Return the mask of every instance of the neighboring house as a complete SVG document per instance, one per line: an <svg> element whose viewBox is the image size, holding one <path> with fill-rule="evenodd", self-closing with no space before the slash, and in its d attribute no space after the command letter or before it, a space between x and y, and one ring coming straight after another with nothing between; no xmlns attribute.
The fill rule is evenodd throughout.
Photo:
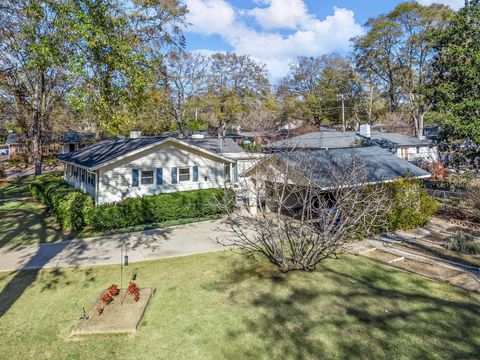
<svg viewBox="0 0 480 360"><path fill-rule="evenodd" d="M95 134L91 133L67 132L59 135L57 141L60 145L59 154L65 154L82 148L95 141Z"/></svg>
<svg viewBox="0 0 480 360"><path fill-rule="evenodd" d="M344 132L338 131L322 131L309 133L284 140L270 143L263 147L268 151L273 152L289 150L320 150L350 148L366 146L377 146L387 150L402 159L414 162L419 160L430 161L439 161L438 151L431 140L421 140L416 137L397 133L371 133L369 125L362 125L359 132L348 131Z"/></svg>
<svg viewBox="0 0 480 360"><path fill-rule="evenodd" d="M12 131L9 131L7 137L5 144L6 150L7 148L6 155L7 155L9 160L11 160L24 156L28 153L26 146L23 144L20 138L19 134L16 133Z"/></svg>
<svg viewBox="0 0 480 360"><path fill-rule="evenodd" d="M274 142L264 145L265 149L272 152L284 150L297 150L308 149L313 150L343 148L351 148L360 145L361 141L357 133L349 131L345 132L335 131L320 131L318 132L313 132L279 141Z"/></svg>
<svg viewBox="0 0 480 360"><path fill-rule="evenodd" d="M262 199L257 197L260 193L256 191L259 187L268 191L268 185L275 181L284 182L281 175L277 181L273 175L276 171L283 174L286 168L292 169L292 173L288 175L289 179L299 185L313 181L319 188L327 193L333 187L340 184L333 184L330 175L345 166L353 165L352 160L365 171L366 183L357 185L375 184L381 182L388 182L406 176L421 179L431 178L431 174L409 162L399 158L386 150L375 146L366 147L326 149L291 151L274 153L239 175L249 180L249 187L248 195L250 210L255 211L257 205ZM312 166L314 174L306 174L305 162L316 161ZM293 203L289 206L302 205ZM290 198L295 199L294 195Z"/></svg>
<svg viewBox="0 0 480 360"><path fill-rule="evenodd" d="M73 186L93 196L96 204L102 204L120 201L126 198L189 190L217 188L229 184L234 185L238 179L237 162L246 155L241 148L231 139L223 139L194 135L190 137L180 139L170 135L162 136L140 137L135 133L135 137L102 141L91 145L83 149L60 155L58 159L66 165L64 175L66 181Z"/></svg>
<svg viewBox="0 0 480 360"><path fill-rule="evenodd" d="M433 145L432 141L427 139L420 139L416 137L397 133L372 133L370 139L372 145L379 146L395 154L402 159L414 162L419 160L424 161L439 161L438 149Z"/></svg>
<svg viewBox="0 0 480 360"><path fill-rule="evenodd" d="M65 132L67 133L47 133L43 135L42 139L44 155L61 154L65 154L69 152L77 150L84 147L95 140L95 134L93 133ZM7 139L5 145L6 152L10 159L12 159L23 156L24 157L28 155L27 139L27 135L23 133L17 133L10 131L7 136Z"/></svg>

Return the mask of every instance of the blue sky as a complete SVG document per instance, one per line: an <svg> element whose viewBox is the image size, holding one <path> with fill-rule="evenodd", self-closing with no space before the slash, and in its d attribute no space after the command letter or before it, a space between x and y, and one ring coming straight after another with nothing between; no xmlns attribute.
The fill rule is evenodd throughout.
<svg viewBox="0 0 480 360"><path fill-rule="evenodd" d="M364 31L363 25L367 19L389 11L402 1L395 0L195 0L183 0L189 9L187 20L190 24L186 30L187 50L208 54L220 51L232 51L250 56L260 62L265 63L273 80L287 74L289 62L301 55L316 56L334 51L347 54L350 50L350 38L361 35ZM457 9L463 4L463 0L417 0L425 6L433 2L440 2Z"/></svg>

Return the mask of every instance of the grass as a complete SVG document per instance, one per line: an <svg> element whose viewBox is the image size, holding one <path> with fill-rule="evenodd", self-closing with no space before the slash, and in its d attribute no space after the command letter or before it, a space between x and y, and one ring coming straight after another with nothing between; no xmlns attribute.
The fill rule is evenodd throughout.
<svg viewBox="0 0 480 360"><path fill-rule="evenodd" d="M30 197L30 193L29 186L32 178L25 178L23 179L17 179L13 181L9 182L6 181L0 182L0 199L9 199L26 197Z"/></svg>
<svg viewBox="0 0 480 360"><path fill-rule="evenodd" d="M44 206L35 202L31 199L22 199L30 196L29 184L31 180L29 178L0 184L0 248L6 247L13 248L22 245L30 245L60 241L64 239L60 226L53 217L49 216Z"/></svg>
<svg viewBox="0 0 480 360"><path fill-rule="evenodd" d="M324 266L312 273L299 272L280 274L269 264L252 260L231 252L225 252L139 263L130 266L127 272L138 271L137 283L141 286L154 287L158 290L146 311L144 319L135 336L119 335L92 336L70 339L69 334L80 313L73 302L88 306L102 289L119 280L119 266L0 273L0 351L11 359L244 359L338 359L355 358L378 359L475 359L480 352L480 295L380 265L358 257L348 256L325 262Z"/></svg>

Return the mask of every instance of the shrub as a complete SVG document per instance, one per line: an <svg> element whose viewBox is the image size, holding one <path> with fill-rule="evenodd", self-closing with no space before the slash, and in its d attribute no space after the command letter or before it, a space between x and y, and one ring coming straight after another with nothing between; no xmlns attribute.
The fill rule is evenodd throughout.
<svg viewBox="0 0 480 360"><path fill-rule="evenodd" d="M233 191L225 193L219 189L206 189L146 196L139 198L130 198L118 203L100 205L96 207L90 207L84 210L84 218L86 224L97 230L108 230L152 223L162 222L179 219L200 217L218 214L222 212L222 207L218 206L221 201L230 198L234 199L234 195ZM234 201L230 200L230 204L234 205Z"/></svg>
<svg viewBox="0 0 480 360"><path fill-rule="evenodd" d="M454 235L446 239L445 244L446 249L468 254L480 254L480 243L475 242L474 238L472 235L461 232L459 232Z"/></svg>
<svg viewBox="0 0 480 360"><path fill-rule="evenodd" d="M401 229L410 229L426 225L430 217L437 211L437 202L430 196L421 182L413 179L401 179L388 184L390 196L392 203L392 208L387 215L387 227L389 231Z"/></svg>
<svg viewBox="0 0 480 360"><path fill-rule="evenodd" d="M93 208L93 199L88 195L78 190L73 188L64 181L60 174L45 174L37 177L30 186L32 196L47 207L52 214L59 222L63 228L77 230L85 227L85 217L86 209Z"/></svg>

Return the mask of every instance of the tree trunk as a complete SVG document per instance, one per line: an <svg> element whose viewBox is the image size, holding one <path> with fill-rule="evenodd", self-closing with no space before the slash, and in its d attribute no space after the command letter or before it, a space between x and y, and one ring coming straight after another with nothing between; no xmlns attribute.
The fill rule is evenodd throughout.
<svg viewBox="0 0 480 360"><path fill-rule="evenodd" d="M35 169L34 173L35 177L42 174L42 146L41 142L42 138L42 110L44 106L44 74L42 73L39 77L38 81L35 87L34 98L33 120L32 123L32 158L34 165Z"/></svg>

